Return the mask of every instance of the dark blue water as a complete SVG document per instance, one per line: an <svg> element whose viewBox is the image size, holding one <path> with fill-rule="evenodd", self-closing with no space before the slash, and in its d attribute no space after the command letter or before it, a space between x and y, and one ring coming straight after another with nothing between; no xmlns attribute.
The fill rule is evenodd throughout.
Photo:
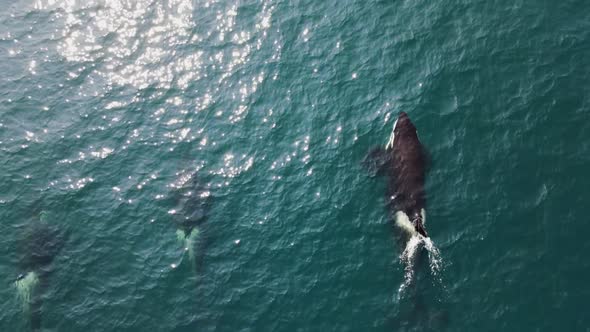
<svg viewBox="0 0 590 332"><path fill-rule="evenodd" d="M43 331L537 331L589 331L590 325L585 309L590 295L586 205L590 192L590 178L586 174L590 160L590 5L584 1L354 1L90 0L2 1L0 16L0 267L0 331L28 331L31 314L14 280L23 270L23 258L32 253L30 232L43 226L66 234L41 286L37 285ZM403 249L385 205L385 181L367 173L361 162L371 147L385 144L400 111L408 113L433 161L427 176L427 230L439 255L420 248L412 265L413 279L406 288ZM197 227L192 256L178 239L176 222L191 209L182 198L195 182L194 191L207 197L206 220Z"/></svg>

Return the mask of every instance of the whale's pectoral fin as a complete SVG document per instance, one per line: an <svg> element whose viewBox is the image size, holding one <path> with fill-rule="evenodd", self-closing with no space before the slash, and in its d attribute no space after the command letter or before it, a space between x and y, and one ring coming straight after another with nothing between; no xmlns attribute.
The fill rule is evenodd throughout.
<svg viewBox="0 0 590 332"><path fill-rule="evenodd" d="M388 166L390 157L388 152L387 154L387 150L381 147L376 147L371 150L364 159L362 163L364 167L368 170L370 176L380 176L384 174Z"/></svg>

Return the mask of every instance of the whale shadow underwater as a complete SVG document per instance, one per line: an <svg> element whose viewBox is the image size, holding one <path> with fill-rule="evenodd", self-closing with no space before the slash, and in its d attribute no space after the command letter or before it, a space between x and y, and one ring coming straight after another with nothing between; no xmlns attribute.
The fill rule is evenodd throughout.
<svg viewBox="0 0 590 332"><path fill-rule="evenodd" d="M19 269L20 273L14 282L18 296L22 302L25 314L29 315L29 324L32 331L41 331L42 305L43 296L48 288L50 276L54 270L53 262L64 246L67 240L67 233L48 221L45 212L41 212L38 221L36 218L32 219L25 232L20 244L21 252L19 259Z"/></svg>
<svg viewBox="0 0 590 332"><path fill-rule="evenodd" d="M201 179L195 172L190 179L172 193L170 204L174 205L172 216L172 221L176 228L176 235L184 251L188 254L189 258L194 265L195 272L198 274L202 271L206 248L210 242L206 228L211 208L212 200L211 192L206 188Z"/></svg>

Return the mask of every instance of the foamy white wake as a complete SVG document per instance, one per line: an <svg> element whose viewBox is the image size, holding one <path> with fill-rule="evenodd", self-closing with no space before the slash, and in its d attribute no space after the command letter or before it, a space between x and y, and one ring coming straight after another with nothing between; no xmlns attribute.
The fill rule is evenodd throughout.
<svg viewBox="0 0 590 332"><path fill-rule="evenodd" d="M424 247L428 251L429 261L430 268L433 275L439 277L442 269L442 258L438 249L430 238L423 238Z"/></svg>
<svg viewBox="0 0 590 332"><path fill-rule="evenodd" d="M405 266L404 281L399 289L399 293L403 294L408 287L413 283L415 275L415 261L420 248L423 247L428 251L429 264L432 275L440 280L440 274L443 266L440 252L430 238L427 238L415 232L408 241L404 250L400 256L401 261L403 262Z"/></svg>

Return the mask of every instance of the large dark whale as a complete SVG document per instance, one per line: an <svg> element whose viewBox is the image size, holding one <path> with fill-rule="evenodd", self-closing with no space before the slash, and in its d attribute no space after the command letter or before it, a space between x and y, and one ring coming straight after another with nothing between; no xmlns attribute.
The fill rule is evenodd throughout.
<svg viewBox="0 0 590 332"><path fill-rule="evenodd" d="M20 267L21 273L16 279L15 284L19 297L22 299L25 312L30 315L30 327L32 331L37 331L41 329L41 317L42 297L48 286L48 282L52 269L52 263L54 259L60 252L67 238L67 234L62 231L55 225L49 223L46 219L46 213L41 212L39 220L32 220L29 228L26 232L22 242L23 251L20 260Z"/></svg>
<svg viewBox="0 0 590 332"><path fill-rule="evenodd" d="M388 206L394 215L396 224L413 235L417 233L425 237L429 237L424 227L426 202L424 186L425 180L425 173L428 159L424 149L419 140L416 128L406 113L401 112L395 123L389 140L385 147L379 147L372 150L369 154L367 161L374 170L380 175L386 176L388 180L386 200Z"/></svg>

